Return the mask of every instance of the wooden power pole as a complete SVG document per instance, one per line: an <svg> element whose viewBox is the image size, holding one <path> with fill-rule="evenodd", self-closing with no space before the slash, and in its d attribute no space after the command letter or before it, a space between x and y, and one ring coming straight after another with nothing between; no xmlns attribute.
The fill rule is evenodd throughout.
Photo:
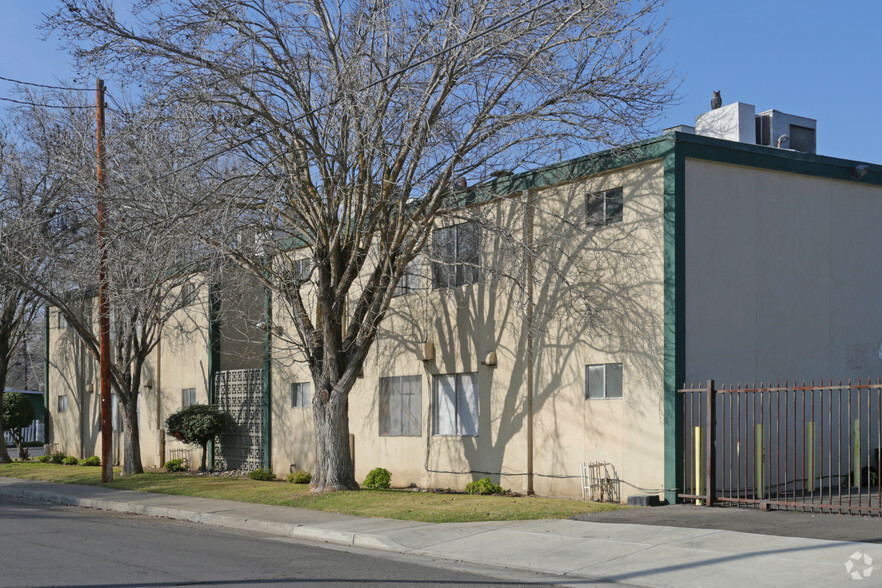
<svg viewBox="0 0 882 588"><path fill-rule="evenodd" d="M105 180L104 175L105 157L103 140L105 129L104 100L105 88L103 80L96 80L97 119L97 209L99 257L98 284L99 289L98 302L100 386L101 443L102 483L108 483L113 479L112 460L112 414L110 372L110 330L109 309L106 291L107 276L106 263L107 256L105 240L105 205L104 198Z"/></svg>

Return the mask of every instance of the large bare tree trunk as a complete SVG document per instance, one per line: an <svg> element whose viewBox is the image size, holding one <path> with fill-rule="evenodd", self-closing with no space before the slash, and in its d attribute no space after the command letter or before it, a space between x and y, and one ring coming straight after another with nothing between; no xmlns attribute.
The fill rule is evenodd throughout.
<svg viewBox="0 0 882 588"><path fill-rule="evenodd" d="M137 410L137 395L133 402L121 402L124 429L123 442L123 475L127 475L143 473L143 467L141 459L139 428Z"/></svg>
<svg viewBox="0 0 882 588"><path fill-rule="evenodd" d="M315 471L310 485L311 493L344 490L357 490L359 486L354 477L354 465L351 458L349 446L348 407L348 390L335 389L329 392L329 386L315 386L319 393L315 395L312 402L316 436L316 456Z"/></svg>

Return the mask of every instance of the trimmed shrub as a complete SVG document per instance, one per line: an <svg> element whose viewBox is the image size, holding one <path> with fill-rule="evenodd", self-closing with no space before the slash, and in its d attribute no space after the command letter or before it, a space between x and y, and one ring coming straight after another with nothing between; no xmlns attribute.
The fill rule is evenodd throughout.
<svg viewBox="0 0 882 588"><path fill-rule="evenodd" d="M78 465L83 466L101 466L101 461L100 457L96 456L92 456L79 461Z"/></svg>
<svg viewBox="0 0 882 588"><path fill-rule="evenodd" d="M250 478L254 480L265 481L270 481L276 479L276 475L269 469L258 468L248 474Z"/></svg>
<svg viewBox="0 0 882 588"><path fill-rule="evenodd" d="M53 456L46 454L38 457L37 456L37 461L41 463L47 463L51 462Z"/></svg>
<svg viewBox="0 0 882 588"><path fill-rule="evenodd" d="M49 462L56 464L62 464L64 459L68 456L61 452L57 452L50 455L49 458Z"/></svg>
<svg viewBox="0 0 882 588"><path fill-rule="evenodd" d="M499 485L492 483L489 478L486 477L469 483L465 486L465 491L469 494L489 495L492 494L505 494L503 488Z"/></svg>
<svg viewBox="0 0 882 588"><path fill-rule="evenodd" d="M30 400L23 394L13 391L6 391L3 396L3 410L0 416L4 430L9 433L18 451L19 459L28 461L29 457L28 447L24 442L24 430L29 427L35 418L34 410Z"/></svg>
<svg viewBox="0 0 882 588"><path fill-rule="evenodd" d="M389 489L391 484L391 473L386 468L379 467L370 471L365 480L363 486L369 489Z"/></svg>
<svg viewBox="0 0 882 588"><path fill-rule="evenodd" d="M183 463L183 459L172 459L165 463L164 467L167 472L183 472L187 470Z"/></svg>
<svg viewBox="0 0 882 588"><path fill-rule="evenodd" d="M166 421L166 428L169 435L187 444L198 445L202 448L201 466L198 471L206 471L206 446L208 442L216 438L223 431L229 420L229 416L214 405L190 405L169 416Z"/></svg>
<svg viewBox="0 0 882 588"><path fill-rule="evenodd" d="M63 466L64 465L76 465L80 462L79 461L78 459L72 456L66 456L62 461Z"/></svg>
<svg viewBox="0 0 882 588"><path fill-rule="evenodd" d="M286 479L289 483L298 484L308 484L311 482L312 474L307 471L297 471L288 475Z"/></svg>

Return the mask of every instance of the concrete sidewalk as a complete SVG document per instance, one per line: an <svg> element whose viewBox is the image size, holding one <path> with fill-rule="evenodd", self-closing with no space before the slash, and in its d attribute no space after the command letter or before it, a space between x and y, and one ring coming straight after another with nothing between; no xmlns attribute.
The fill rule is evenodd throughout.
<svg viewBox="0 0 882 588"><path fill-rule="evenodd" d="M641 586L839 586L876 584L882 575L882 545L767 535L722 530L559 520L435 524L351 516L296 508L118 490L96 487L58 484L0 477L0 495L115 511L171 518L304 540L528 570L566 576L568 584L619 583ZM857 584L848 571L861 575L874 566L881 568L863 584Z"/></svg>

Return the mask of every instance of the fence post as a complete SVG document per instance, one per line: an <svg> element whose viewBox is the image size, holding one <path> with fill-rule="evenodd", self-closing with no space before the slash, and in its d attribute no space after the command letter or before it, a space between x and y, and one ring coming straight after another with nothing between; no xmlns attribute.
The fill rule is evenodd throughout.
<svg viewBox="0 0 882 588"><path fill-rule="evenodd" d="M716 423L715 404L715 397L716 391L714 387L714 379L707 380L707 411L706 409L707 420L705 432L705 472L706 506L714 506L715 490L715 429Z"/></svg>

